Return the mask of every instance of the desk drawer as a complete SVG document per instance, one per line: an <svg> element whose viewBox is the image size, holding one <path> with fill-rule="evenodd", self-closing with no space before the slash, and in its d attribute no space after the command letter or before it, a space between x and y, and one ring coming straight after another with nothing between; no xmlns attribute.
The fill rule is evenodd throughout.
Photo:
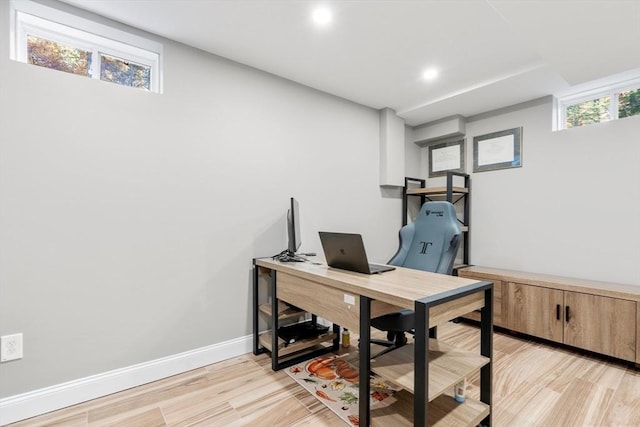
<svg viewBox="0 0 640 427"><path fill-rule="evenodd" d="M338 324L355 332L359 332L359 296L347 293L338 289L313 281L293 276L282 272L277 272L277 298L332 322ZM373 301L371 309L372 318L400 310L400 307L395 306L377 301Z"/></svg>

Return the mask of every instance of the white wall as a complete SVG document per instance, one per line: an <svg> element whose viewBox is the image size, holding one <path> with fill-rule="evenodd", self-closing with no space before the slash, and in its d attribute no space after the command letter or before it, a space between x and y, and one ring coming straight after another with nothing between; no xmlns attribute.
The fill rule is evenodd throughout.
<svg viewBox="0 0 640 427"><path fill-rule="evenodd" d="M244 336L250 333L251 258L275 254L286 247L285 215L290 195L300 200L304 251L321 251L317 235L318 230L345 230L362 233L372 260L385 261L396 251L401 206L399 198L384 197L378 185L379 157L379 112L176 43L164 41L164 94L157 95L8 60L8 1L0 4L0 334L24 332L24 359L0 365L0 398Z"/></svg>
<svg viewBox="0 0 640 427"><path fill-rule="evenodd" d="M473 136L523 126L523 167L472 174L470 250L472 264L636 285L640 283L640 207L640 116L556 132L551 131L552 105L549 97L546 102L531 102L526 108L472 117L466 124L467 147L467 172L473 169ZM423 164L426 165L426 149L423 149Z"/></svg>
<svg viewBox="0 0 640 427"><path fill-rule="evenodd" d="M414 131L412 127L406 126L405 129L405 176L413 178L421 176L421 148L414 143L415 139Z"/></svg>

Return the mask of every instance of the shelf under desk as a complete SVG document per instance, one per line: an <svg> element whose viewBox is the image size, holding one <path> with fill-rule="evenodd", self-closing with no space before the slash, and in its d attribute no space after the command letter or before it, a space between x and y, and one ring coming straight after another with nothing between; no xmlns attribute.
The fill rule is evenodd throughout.
<svg viewBox="0 0 640 427"><path fill-rule="evenodd" d="M490 406L480 401L468 398L462 404L455 401L452 395L442 395L428 403L428 409L427 426L438 427L477 426L490 415ZM403 389L394 396L395 402L387 406L377 408L371 411L371 427L405 427L414 426L413 410L414 406L414 395Z"/></svg>
<svg viewBox="0 0 640 427"><path fill-rule="evenodd" d="M491 361L489 358L475 353L459 350L454 347L436 339L429 339L429 377L428 400L431 401L447 391L452 390L454 385L477 371ZM414 393L414 344L411 343L371 360L371 370L382 377L396 384L409 392Z"/></svg>

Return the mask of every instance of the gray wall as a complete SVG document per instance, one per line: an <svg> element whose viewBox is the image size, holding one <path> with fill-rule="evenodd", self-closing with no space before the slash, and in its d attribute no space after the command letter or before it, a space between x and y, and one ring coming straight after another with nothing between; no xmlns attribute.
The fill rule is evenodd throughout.
<svg viewBox="0 0 640 427"><path fill-rule="evenodd" d="M11 61L8 50L8 1L0 5L0 335L24 332L24 359L0 365L0 398L237 338L250 334L251 258L275 254L286 247L286 211L290 195L297 197L301 206L303 250L321 252L316 232L320 230L345 230L362 233L373 261L386 261L396 250L401 204L397 197L384 197L378 185L379 151L379 112L166 40L164 56L164 94L158 95Z"/></svg>
<svg viewBox="0 0 640 427"><path fill-rule="evenodd" d="M472 173L471 235L471 263L479 265L629 284L640 286L640 197L640 116L555 132L551 132L552 102L550 97L519 107L469 118L466 127L467 172L473 169L473 136L523 126L523 167L503 170ZM423 168L426 168L427 148L423 152Z"/></svg>
<svg viewBox="0 0 640 427"><path fill-rule="evenodd" d="M413 178L421 176L421 148L414 143L415 139L414 131L412 127L406 126L405 129L405 176Z"/></svg>

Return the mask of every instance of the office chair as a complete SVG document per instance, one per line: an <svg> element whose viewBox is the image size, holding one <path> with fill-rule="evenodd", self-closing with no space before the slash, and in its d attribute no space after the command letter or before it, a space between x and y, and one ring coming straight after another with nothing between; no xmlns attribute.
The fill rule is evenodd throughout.
<svg viewBox="0 0 640 427"><path fill-rule="evenodd" d="M421 208L414 222L402 227L399 232L400 246L397 252L387 264L415 269L444 274L451 274L460 242L461 229L454 207L451 203L442 201L424 203ZM405 309L398 312L388 314L372 319L370 324L375 328L387 332L387 341L377 340L370 341L388 348L373 356L379 356L407 343L405 332L413 332L415 325L414 311Z"/></svg>

